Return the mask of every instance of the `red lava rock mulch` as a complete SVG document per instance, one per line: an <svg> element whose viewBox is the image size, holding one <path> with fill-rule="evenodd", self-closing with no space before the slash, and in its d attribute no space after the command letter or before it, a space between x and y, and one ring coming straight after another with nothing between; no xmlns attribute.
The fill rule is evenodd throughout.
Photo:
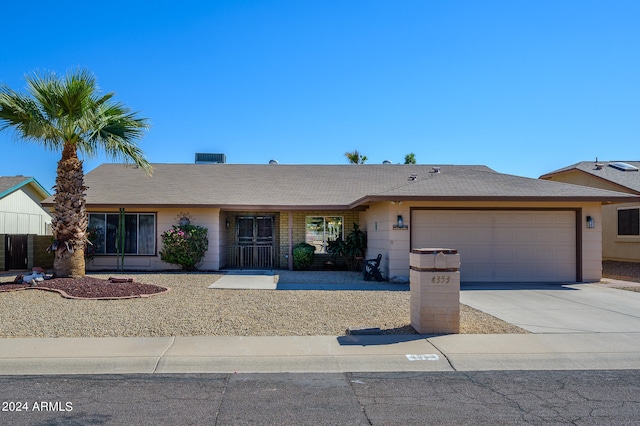
<svg viewBox="0 0 640 426"><path fill-rule="evenodd" d="M148 297L167 292L171 289L155 285L138 283L130 279L124 279L118 278L113 281L95 278L90 276L86 276L82 278L54 278L39 282L37 286L31 286L28 284L17 284L13 282L8 282L0 283L0 292L5 291L33 289L52 291L60 293L63 297L73 299L118 299Z"/></svg>

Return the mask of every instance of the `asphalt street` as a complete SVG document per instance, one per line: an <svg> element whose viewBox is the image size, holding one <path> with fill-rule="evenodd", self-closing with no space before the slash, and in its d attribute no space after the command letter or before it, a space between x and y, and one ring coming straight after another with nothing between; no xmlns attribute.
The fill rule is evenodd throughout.
<svg viewBox="0 0 640 426"><path fill-rule="evenodd" d="M350 373L322 374L297 373L249 374L11 376L0 377L0 425L105 425L122 424L155 425L243 425L247 424L324 425L375 425L448 424L474 425L519 424L613 424L618 425L637 424L640 417L640 370L599 371L504 371L458 372Z"/></svg>

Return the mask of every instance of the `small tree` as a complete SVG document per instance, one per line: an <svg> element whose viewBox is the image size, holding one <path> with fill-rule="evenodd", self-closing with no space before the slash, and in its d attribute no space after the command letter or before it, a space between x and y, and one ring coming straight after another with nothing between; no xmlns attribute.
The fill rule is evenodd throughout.
<svg viewBox="0 0 640 426"><path fill-rule="evenodd" d="M168 263L180 266L182 270L189 271L195 271L202 260L208 248L208 232L207 228L189 224L176 225L162 234L163 247L160 252L161 260Z"/></svg>

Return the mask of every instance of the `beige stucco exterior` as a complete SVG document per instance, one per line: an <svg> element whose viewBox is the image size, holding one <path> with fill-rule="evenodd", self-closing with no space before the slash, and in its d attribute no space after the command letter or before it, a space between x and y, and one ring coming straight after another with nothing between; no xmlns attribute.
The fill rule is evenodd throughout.
<svg viewBox="0 0 640 426"><path fill-rule="evenodd" d="M382 253L381 270L384 277L409 276L409 256L411 248L411 208L494 209L498 208L509 209L577 209L579 218L577 243L582 281L597 281L601 279L602 231L602 217L600 204L595 202L586 203L550 202L523 203L511 202L398 202L381 201L370 203L365 211L347 210L318 211L320 210L271 212L263 211L222 211L216 208L157 209L127 208L126 213L156 213L156 256L125 256L125 268L139 270L170 270L178 268L161 261L158 254L162 247L161 234L172 227L184 213L188 213L194 224L208 228L209 249L199 270L218 270L226 267L226 248L235 242L234 217L245 215L274 215L275 244L282 248L280 252L279 266L285 269L289 267L288 256L290 239L294 245L305 240L305 221L308 216L344 216L344 233L348 233L355 221L367 233L368 245L366 257L372 258ZM87 270L107 270L116 268L116 256L97 256L87 263ZM595 218L596 227L588 230L584 224L586 215ZM397 215L402 215L406 228L397 228ZM117 213L115 209L90 209L90 212Z"/></svg>
<svg viewBox="0 0 640 426"><path fill-rule="evenodd" d="M209 246L202 263L199 269L206 270L220 270L220 242L224 241L224 223L220 222L220 209L214 208L153 209L137 208L125 208L125 213L152 213L156 215L156 254L152 256L140 255L126 255L124 265L125 269L147 271L180 269L174 265L162 262L158 253L162 248L161 234L173 227L184 213L188 213L192 220L192 224L208 228ZM116 255L96 255L93 260L87 262L86 270L115 270L117 265ZM88 209L88 213L118 213L118 209Z"/></svg>
<svg viewBox="0 0 640 426"><path fill-rule="evenodd" d="M603 206L603 221L602 225L603 231L603 260L610 260L640 262L640 236L617 236L617 218L618 210L622 208L640 208L640 203L626 203L613 205Z"/></svg>
<svg viewBox="0 0 640 426"><path fill-rule="evenodd" d="M621 204L603 205L602 210L601 220L596 220L596 228L602 228L602 256L603 260L611 260L640 262L640 236L618 236L617 225L617 213L619 208L640 208L640 203L627 203ZM550 180L608 190L635 194L635 192L607 180L587 174L578 170L571 170L544 178Z"/></svg>
<svg viewBox="0 0 640 426"><path fill-rule="evenodd" d="M374 257L378 253L382 253L381 268L385 277L404 276L409 276L409 259L410 249L419 247L411 247L411 212L412 208L490 209L577 209L579 222L576 227L578 231L577 239L578 257L582 281L600 281L602 270L601 262L602 246L601 234L602 228L601 204L594 202L587 203L549 202L524 203L510 202L395 202L382 201L371 204L369 208L361 214L363 228L367 231L368 241L367 257ZM595 219L597 226L592 229L586 229L586 216L591 216ZM397 223L397 215L403 215L404 224L409 228L393 228Z"/></svg>
<svg viewBox="0 0 640 426"><path fill-rule="evenodd" d="M305 225L307 216L339 216L344 218L344 234L349 232L354 223L360 223L359 211L353 210L336 210L326 211L316 210L294 211L260 211L254 210L222 211L217 208L148 209L142 208L125 208L126 213L152 213L156 215L156 255L151 256L139 255L126 255L125 260L125 268L139 270L166 270L179 269L174 265L168 264L160 260L159 252L162 248L162 242L161 235L175 225L180 217L186 213L193 219L191 223L208 229L209 247L204 259L198 269L205 270L217 270L227 267L227 248L235 244L235 221L238 216L272 216L274 220L274 243L278 250L278 259L275 267L287 268L289 261L289 240L294 245L305 241ZM97 255L94 259L88 262L86 266L87 270L99 270L116 269L117 263L115 255ZM118 213L117 209L88 208L88 213Z"/></svg>

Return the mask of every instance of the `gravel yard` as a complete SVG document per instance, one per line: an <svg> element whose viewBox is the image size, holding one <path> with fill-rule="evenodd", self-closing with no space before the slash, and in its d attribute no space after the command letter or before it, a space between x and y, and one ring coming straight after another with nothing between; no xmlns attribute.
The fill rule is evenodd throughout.
<svg viewBox="0 0 640 426"><path fill-rule="evenodd" d="M633 283L635 284L631 286L626 286L617 284L608 286L630 291L640 292L640 267L640 263L613 261L603 261L603 278L609 278L617 280L621 280Z"/></svg>
<svg viewBox="0 0 640 426"><path fill-rule="evenodd" d="M139 282L170 287L170 292L146 298L119 300L75 300L65 299L56 293L34 290L25 290L0 293L0 337L101 337L124 336L188 336L211 335L262 336L344 335L349 327L378 327L388 334L402 334L415 333L409 320L409 293L405 291L245 290L207 289L221 275L213 273L125 273ZM521 329L477 310L461 305L461 334L527 333ZM351 272L302 272L278 271L280 282L298 284L328 282L362 283L361 274ZM108 279L112 274L92 274L96 278Z"/></svg>
<svg viewBox="0 0 640 426"><path fill-rule="evenodd" d="M209 285L223 275L213 273L125 273L139 282L170 287L170 292L146 298L119 300L70 300L51 292L28 290L0 293L0 337L100 337L123 336L187 336L210 335L263 336L343 335L349 327L378 327L388 334L400 334L415 333L409 321L409 293L405 291L231 290L207 289ZM523 333L527 331L461 304L461 334ZM280 282L297 284L330 282L341 283L362 283L361 274L351 272L302 272L278 271ZM640 283L640 264L605 261L603 267L603 277ZM90 274L101 279L108 279L112 274ZM640 284L624 288L633 291L640 291Z"/></svg>

